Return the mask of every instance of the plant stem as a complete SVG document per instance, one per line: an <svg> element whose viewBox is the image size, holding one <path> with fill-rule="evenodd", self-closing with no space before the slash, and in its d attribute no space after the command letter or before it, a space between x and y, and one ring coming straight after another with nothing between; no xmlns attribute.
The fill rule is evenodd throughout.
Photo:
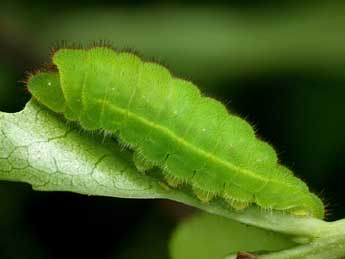
<svg viewBox="0 0 345 259"><path fill-rule="evenodd" d="M171 193L166 198L181 202L191 206L197 207L206 211L246 224L273 231L295 236L299 236L313 238L317 238L323 236L325 232L329 231L330 226L333 226L334 223L327 222L313 217L303 217L275 211L266 211L254 206L239 212L230 209L221 204L216 202L209 204L202 203L183 193Z"/></svg>
<svg viewBox="0 0 345 259"><path fill-rule="evenodd" d="M308 244L298 246L293 248L278 252L272 253L258 257L261 259L288 259L293 258L297 259L301 258L305 259L309 258L316 259L325 259L323 258L332 259L345 258L345 220L340 220L330 223L328 223L330 228L328 234L319 238L317 238Z"/></svg>
<svg viewBox="0 0 345 259"><path fill-rule="evenodd" d="M338 259L345 258L345 219L344 219L333 222L326 223L325 227L321 233L320 231L321 236L313 239L310 243L299 245L292 248L281 251L264 254L258 256L259 259L325 259L323 258L332 259ZM225 259L232 259L236 258L236 255L231 255Z"/></svg>

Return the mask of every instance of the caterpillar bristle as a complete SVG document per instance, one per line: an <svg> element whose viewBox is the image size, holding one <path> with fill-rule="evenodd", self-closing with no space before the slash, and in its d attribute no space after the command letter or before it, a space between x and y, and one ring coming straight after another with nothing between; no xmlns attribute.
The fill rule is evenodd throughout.
<svg viewBox="0 0 345 259"><path fill-rule="evenodd" d="M183 183L183 181L177 178L177 177L165 172L164 178L168 185L174 188L176 188L182 185Z"/></svg>
<svg viewBox="0 0 345 259"><path fill-rule="evenodd" d="M224 198L224 199L228 205L229 204L233 209L238 210L242 210L246 208L251 204L250 202L241 200L235 199L232 197L227 196L225 197Z"/></svg>
<svg viewBox="0 0 345 259"><path fill-rule="evenodd" d="M193 193L196 195L199 200L205 203L207 203L211 201L215 196L215 194L211 192L207 191L205 191L197 187L193 186L192 189L193 189Z"/></svg>
<svg viewBox="0 0 345 259"><path fill-rule="evenodd" d="M139 152L137 151L133 153L133 161L136 167L140 172L144 173L149 170L153 168L154 166L154 164L143 157L143 155Z"/></svg>
<svg viewBox="0 0 345 259"><path fill-rule="evenodd" d="M236 210L242 210L246 208L251 204L247 202L245 202L233 200L228 203Z"/></svg>
<svg viewBox="0 0 345 259"><path fill-rule="evenodd" d="M120 150L123 151L128 149L132 149L133 147L130 143L123 141L121 137L119 137L118 136L117 141L120 147Z"/></svg>
<svg viewBox="0 0 345 259"><path fill-rule="evenodd" d="M310 216L310 214L306 209L302 208L298 207L300 208L297 208L289 209L289 212L294 215L299 216Z"/></svg>
<svg viewBox="0 0 345 259"><path fill-rule="evenodd" d="M168 186L170 185L168 185L164 182L163 181L159 181L159 184L164 190L169 191L172 189Z"/></svg>

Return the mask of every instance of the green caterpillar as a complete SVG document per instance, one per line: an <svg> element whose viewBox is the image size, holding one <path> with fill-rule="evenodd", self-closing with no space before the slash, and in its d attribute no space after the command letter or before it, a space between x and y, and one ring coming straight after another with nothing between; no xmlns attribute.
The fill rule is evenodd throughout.
<svg viewBox="0 0 345 259"><path fill-rule="evenodd" d="M255 133L250 125L239 117L231 115L221 103L215 100L201 95L197 87L188 81L172 77L169 71L161 65L143 61L134 54L116 51L107 47L94 47L87 49L73 49L63 48L56 51L51 58L57 71L40 72L30 77L27 84L30 92L38 101L53 111L64 115L66 119L79 122L84 130L103 130L109 132L134 151L134 161L139 170L147 170L153 167L160 168L168 184L174 187L183 184L189 186L200 200L206 202L216 197L224 199L234 209L241 209L254 204L264 209L285 211L297 215L324 218L324 207L322 201L315 195L309 191L307 185L299 179L293 176L292 172L278 163L276 154L271 146L255 137Z"/></svg>

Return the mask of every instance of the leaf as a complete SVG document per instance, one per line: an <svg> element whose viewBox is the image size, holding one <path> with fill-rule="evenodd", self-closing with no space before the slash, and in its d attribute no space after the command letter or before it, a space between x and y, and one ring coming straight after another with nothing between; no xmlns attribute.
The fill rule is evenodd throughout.
<svg viewBox="0 0 345 259"><path fill-rule="evenodd" d="M23 112L15 114L1 114L0 157L0 179L5 180L28 182L37 190L71 191L84 194L132 198L155 198L160 193L164 193L164 189L151 179L139 174L130 162L130 156L129 152L123 152L111 141L98 134L92 137L86 133L80 132L71 125L67 126L64 122L44 109L34 102L30 102Z"/></svg>
<svg viewBox="0 0 345 259"><path fill-rule="evenodd" d="M194 258L203 259L223 259L228 255L240 251L260 251L264 250L269 251L279 250L288 248L296 244L286 236L246 225L221 217L204 213L200 213L183 222L178 226L173 235L170 242L170 252L172 259L190 259Z"/></svg>
<svg viewBox="0 0 345 259"><path fill-rule="evenodd" d="M289 259L301 255L306 259L309 255L318 258L342 258L345 253L344 238L345 221L326 222L315 218L307 217L299 217L283 213L263 210L253 206L241 212L235 212L220 201L209 203L201 203L188 191L170 189L152 176L139 173L132 163L131 153L127 151L122 151L110 137L105 137L98 133L89 133L83 132L73 124L67 125L65 121L57 115L53 114L31 100L23 111L15 114L0 113L0 180L4 180L24 182L31 184L35 190L48 191L69 191L83 194L130 198L163 198L178 201L233 220L271 230L297 236L294 240L303 244L283 251L265 255L261 258ZM313 241L308 243L311 237Z"/></svg>
<svg viewBox="0 0 345 259"><path fill-rule="evenodd" d="M92 133L83 132L72 124L67 125L63 119L45 109L34 101L30 101L22 112L12 114L0 113L0 180L24 182L31 184L33 189L43 191L69 191L82 194L107 196L127 198L160 198L173 200L202 209L211 213L223 216L248 224L288 234L315 237L328 228L328 222L309 217L298 217L284 213L265 211L254 206L240 212L233 211L222 200L209 203L203 203L197 200L193 194L187 191L171 189L152 176L143 174L137 171L132 163L132 154L119 148L115 141L96 132Z"/></svg>

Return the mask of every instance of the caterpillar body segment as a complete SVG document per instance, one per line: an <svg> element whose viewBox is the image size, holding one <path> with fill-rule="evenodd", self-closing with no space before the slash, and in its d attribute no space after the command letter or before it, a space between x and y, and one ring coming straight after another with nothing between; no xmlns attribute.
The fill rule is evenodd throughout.
<svg viewBox="0 0 345 259"><path fill-rule="evenodd" d="M215 197L222 198L233 208L242 209L254 203L264 209L285 211L298 215L312 216L322 218L324 214L323 204L319 198L310 192L306 184L296 177L286 168L279 164L276 153L271 146L257 138L251 126L241 118L231 115L221 103L213 99L202 96L198 88L190 82L173 77L167 69L157 64L145 62L133 54L117 52L107 47L96 47L89 49L59 49L53 56L53 62L57 68L57 72L39 73L30 78L28 85L29 90L38 101L57 113L63 113L67 119L79 121L82 128L89 130L101 129L111 133L118 137L120 142L134 150L134 161L140 171L145 171L155 166L161 169L169 185L176 187L182 184L188 184L200 200L207 202ZM51 93L57 98L52 98Z"/></svg>

